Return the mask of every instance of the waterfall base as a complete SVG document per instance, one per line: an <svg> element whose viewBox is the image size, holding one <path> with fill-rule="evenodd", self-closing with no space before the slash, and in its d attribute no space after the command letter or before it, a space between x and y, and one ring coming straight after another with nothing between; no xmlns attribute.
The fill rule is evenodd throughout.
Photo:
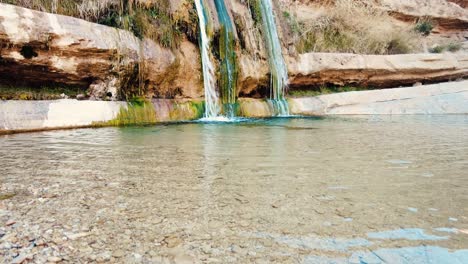
<svg viewBox="0 0 468 264"><path fill-rule="evenodd" d="M242 118L230 118L222 116L213 118L204 118L204 104L202 100L179 100L157 99L139 106L135 106L126 102L61 100L51 101L0 101L0 134L42 130L71 128L125 125L143 125L168 122L190 121L199 120L205 122L238 122L248 118L263 118L281 116L277 111L279 107L269 100L245 98L239 98L237 114ZM405 88L342 93L303 98L288 98L289 111L292 115L303 116L331 115L386 115L417 114L468 114L468 81L456 82Z"/></svg>

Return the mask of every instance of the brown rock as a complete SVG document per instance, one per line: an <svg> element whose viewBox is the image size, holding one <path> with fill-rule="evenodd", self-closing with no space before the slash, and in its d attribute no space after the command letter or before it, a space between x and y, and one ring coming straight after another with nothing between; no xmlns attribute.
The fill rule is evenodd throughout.
<svg viewBox="0 0 468 264"><path fill-rule="evenodd" d="M10 226L15 224L17 222L13 220L10 220L6 222L5 225L6 226Z"/></svg>
<svg viewBox="0 0 468 264"><path fill-rule="evenodd" d="M71 234L67 235L68 239L73 240L75 240L81 238L86 237L90 235L90 233L79 233L75 234Z"/></svg>
<svg viewBox="0 0 468 264"><path fill-rule="evenodd" d="M135 72L139 63L144 64L145 68L140 77L150 86L157 87L166 82L172 75L167 71L175 71L176 56L168 49L163 48L151 40L140 40L130 32L88 22L80 19L41 12L6 4L0 4L0 45L4 48L0 49L0 82L10 84L40 85L53 83L77 86L87 89L91 84L95 85L91 92L92 96L99 98L108 93L116 94L115 87L119 87L124 84L107 79L111 76L117 76L119 80L127 78L134 80Z"/></svg>
<svg viewBox="0 0 468 264"><path fill-rule="evenodd" d="M319 86L323 84L346 85L350 85L376 87L396 87L404 85L411 85L417 82L431 82L444 81L458 78L468 76L468 54L416 54L394 55L369 55L347 54L321 53L307 53L289 61L290 81L291 88L304 89L311 86Z"/></svg>
<svg viewBox="0 0 468 264"><path fill-rule="evenodd" d="M47 260L48 262L55 263L62 261L62 258L53 256L52 257L48 257Z"/></svg>
<svg viewBox="0 0 468 264"><path fill-rule="evenodd" d="M170 248L174 248L181 244L183 241L178 237L174 235L170 235L170 236L165 237L164 242L165 242L167 247Z"/></svg>
<svg viewBox="0 0 468 264"><path fill-rule="evenodd" d="M150 81L150 85L159 83L159 85L151 87L154 95L159 98L198 98L203 97L204 93L202 76L201 72L200 53L197 46L186 40L181 42L180 47L175 51L176 61L167 72L167 75L162 78L149 72L147 77ZM152 61L149 61L150 67L151 68Z"/></svg>
<svg viewBox="0 0 468 264"><path fill-rule="evenodd" d="M421 18L432 20L439 30L460 30L465 31L468 27L468 10L465 9L460 5L455 4L445 0L380 0L380 4L382 8L388 11L391 15L400 20L413 23L414 22Z"/></svg>

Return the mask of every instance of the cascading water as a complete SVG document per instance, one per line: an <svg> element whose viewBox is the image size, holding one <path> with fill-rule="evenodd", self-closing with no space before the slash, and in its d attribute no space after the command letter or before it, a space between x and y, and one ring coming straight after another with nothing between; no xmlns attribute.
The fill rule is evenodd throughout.
<svg viewBox="0 0 468 264"><path fill-rule="evenodd" d="M225 4L224 0L215 0L215 4L217 11L218 17L221 27L221 32L219 40L219 52L221 61L220 68L220 82L221 100L223 104L223 111L226 116L230 118L234 117L236 114L236 107L237 103L236 96L237 71L236 62L236 56L234 48L235 38L234 39L233 25Z"/></svg>
<svg viewBox="0 0 468 264"><path fill-rule="evenodd" d="M205 98L205 112L204 117L209 119L214 118L220 116L221 110L219 103L219 98L216 89L215 69L211 60L210 55L210 39L207 33L207 12L203 3L203 0L195 0L195 3L199 19L200 35L200 47L202 63L204 84Z"/></svg>
<svg viewBox="0 0 468 264"><path fill-rule="evenodd" d="M285 98L285 91L288 85L288 70L282 54L282 50L276 26L273 8L272 0L259 0L263 26L263 33L265 40L268 53L268 60L271 72L270 89L270 98L269 102L276 115L281 116L289 116L289 109L287 101Z"/></svg>

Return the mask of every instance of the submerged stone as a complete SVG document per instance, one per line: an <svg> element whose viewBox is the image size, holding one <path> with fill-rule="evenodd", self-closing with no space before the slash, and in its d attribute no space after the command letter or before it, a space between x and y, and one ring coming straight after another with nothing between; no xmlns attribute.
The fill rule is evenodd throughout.
<svg viewBox="0 0 468 264"><path fill-rule="evenodd" d="M426 234L423 229L413 228L406 228L404 229L400 229L388 231L374 232L368 233L367 236L372 239L378 239L387 240L385 239L394 240L399 240L397 239L406 240L446 240L450 238L446 236L441 236Z"/></svg>

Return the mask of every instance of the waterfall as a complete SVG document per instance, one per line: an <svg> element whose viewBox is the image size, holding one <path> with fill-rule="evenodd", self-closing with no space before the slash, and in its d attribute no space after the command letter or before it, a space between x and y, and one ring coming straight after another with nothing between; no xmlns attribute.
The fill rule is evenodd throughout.
<svg viewBox="0 0 468 264"><path fill-rule="evenodd" d="M234 39L233 25L225 4L224 0L215 0L215 4L217 11L219 21L221 25L219 43L219 51L221 63L220 66L220 82L221 100L223 104L223 112L227 117L231 118L235 116L237 103L236 96L237 73L236 56L234 48L235 38Z"/></svg>
<svg viewBox="0 0 468 264"><path fill-rule="evenodd" d="M200 36L200 46L203 74L205 97L205 111L204 118L214 118L220 116L221 109L219 103L219 98L216 89L215 69L210 56L210 39L207 33L207 12L203 3L203 0L195 0L197 12L199 18Z"/></svg>
<svg viewBox="0 0 468 264"><path fill-rule="evenodd" d="M268 60L271 74L270 87L270 98L269 103L275 110L275 114L281 116L289 116L289 109L287 101L285 98L285 91L288 85L288 70L282 54L282 49L277 31L273 9L272 0L260 0L260 8L263 26L263 33L265 40L268 53Z"/></svg>

